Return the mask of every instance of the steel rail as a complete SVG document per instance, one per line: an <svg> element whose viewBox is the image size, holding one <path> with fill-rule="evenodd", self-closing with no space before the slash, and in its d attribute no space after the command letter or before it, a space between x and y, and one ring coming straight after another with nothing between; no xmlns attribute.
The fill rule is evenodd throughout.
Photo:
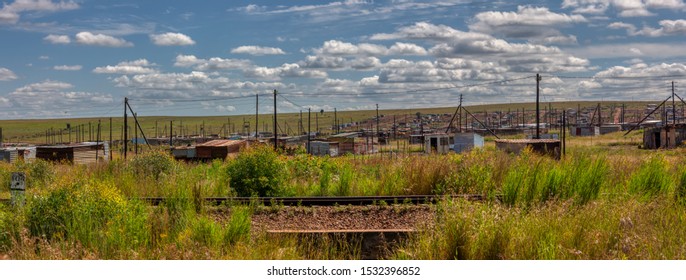
<svg viewBox="0 0 686 280"><path fill-rule="evenodd" d="M444 199L464 199L470 201L481 201L490 198L486 195L480 194L461 194L457 195L414 195L392 196L333 196L311 197L206 197L201 200L208 205L255 204L269 206L325 206L348 205L380 205L403 204L431 204L436 203ZM184 198L146 197L132 197L131 200L140 200L155 206L162 204L169 200L180 199ZM0 199L0 203L11 204L11 199ZM500 200L501 195L495 195L493 199ZM186 198L191 200L194 198Z"/></svg>

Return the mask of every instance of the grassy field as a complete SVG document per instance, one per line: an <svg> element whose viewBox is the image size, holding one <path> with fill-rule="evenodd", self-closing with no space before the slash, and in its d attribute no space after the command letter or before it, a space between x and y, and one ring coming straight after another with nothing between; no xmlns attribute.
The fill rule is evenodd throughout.
<svg viewBox="0 0 686 280"><path fill-rule="evenodd" d="M572 138L566 158L559 161L530 153L514 155L497 151L491 146L464 154L380 156L313 157L303 154L288 156L276 154L268 148L256 148L233 159L208 163L184 163L175 161L165 154L154 152L139 155L127 161L119 160L92 166L71 166L37 161L32 163L0 164L0 185L8 186L11 171L25 171L28 177L27 201L24 207L0 206L0 256L13 259L357 259L360 249L337 238L320 240L314 245L292 237L272 237L251 230L250 217L258 205L221 205L228 217L220 220L214 219L208 206L203 205L201 197L214 196L259 195L306 196L354 195L444 194L479 193L492 198L484 202L446 200L436 205L436 225L423 229L398 247L390 257L396 259L682 259L686 258L686 180L684 149L650 151L637 149L634 140L615 134L595 138L593 145L587 145L588 138ZM160 207L150 207L136 197L161 196L172 198ZM9 187L3 187L0 196L9 198ZM495 195L502 195L502 201L495 200Z"/></svg>
<svg viewBox="0 0 686 280"><path fill-rule="evenodd" d="M0 126L3 130L3 141L11 142L44 143L51 140L46 140L46 131L51 131L58 136L53 138L58 142L76 142L76 128L80 129L82 135L81 139L95 141L97 137L97 125L101 123L100 138L106 141L110 139L110 118L86 118L80 119L20 120L0 120ZM169 131L170 122L173 122L173 130L175 135L202 135L202 126L206 135L217 134L224 136L228 133L242 133L244 121L250 124L250 132L255 130L255 114L251 115L198 117L146 116L139 116L139 121L146 137L167 136ZM456 107L442 107L444 108L390 110L380 109L378 114L387 116L380 125L381 129L390 128L392 124L392 116L396 116L397 122L410 121L415 118L417 112L424 114L454 114ZM529 111L535 109L535 103L510 103L508 104L497 104L466 106L467 110L481 118L484 112L513 112L525 109ZM341 124L347 123L369 121L370 122L350 127L349 130L358 130L363 128L376 127L376 123L369 120L376 117L376 111L339 111L336 116ZM331 134L334 121L334 112L323 112L312 112L310 121L311 131L316 131L318 121L320 133ZM291 135L297 135L300 118L300 113L278 114L279 132ZM594 108L598 102L582 101L584 102L557 102L540 104L543 113L549 105L554 109L560 109ZM605 118L610 117L610 107L619 108L622 103L626 105L627 112L643 110L647 104L655 102L603 102ZM117 141L123 138L123 116L112 117L112 138ZM259 131L273 131L273 114L263 114L259 115ZM304 111L302 126L304 131L308 131L307 111ZM134 124L133 118L129 115L130 139L134 134L133 128ZM533 115L532 111L528 113L527 121L533 121ZM67 125L72 128L71 138L67 129Z"/></svg>
<svg viewBox="0 0 686 280"><path fill-rule="evenodd" d="M485 147L464 154L430 155L418 153L388 153L330 158L309 156L300 151L293 155L277 154L268 147L254 147L236 157L205 163L177 162L162 151L149 151L130 158L92 165L55 164L39 160L31 163L0 163L0 198L10 198L9 184L11 172L21 171L27 173L26 205L21 207L0 204L0 258L13 259L357 259L361 257L359 247L343 238L320 238L309 242L293 236L274 237L251 228L251 213L266 210L260 205L223 205L218 207L203 205L203 197L232 196L324 196L441 194L483 194L490 199L480 202L447 199L434 206L436 220L391 251L390 259L686 259L686 171L686 149L660 150L639 150L643 132L635 131L626 136L621 132L595 137L569 137L566 156L560 161L528 152L516 156L496 150L490 136ZM138 197L169 197L159 208L142 203ZM221 220L211 213L226 213ZM381 150L393 150L394 142Z"/></svg>

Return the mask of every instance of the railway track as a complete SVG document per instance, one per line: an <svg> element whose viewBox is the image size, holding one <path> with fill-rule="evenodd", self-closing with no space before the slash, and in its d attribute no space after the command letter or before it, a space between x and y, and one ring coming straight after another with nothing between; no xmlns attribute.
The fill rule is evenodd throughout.
<svg viewBox="0 0 686 280"><path fill-rule="evenodd" d="M375 205L408 204L432 204L444 199L463 199L471 201L481 201L489 198L481 194L461 194L459 195L445 195L441 196L435 195L415 195L393 196L347 196L343 197L339 196L313 197L207 197L202 200L208 205L237 204L248 204L252 203L260 205L270 206L274 205L295 206L324 206L347 205ZM156 197L132 198L139 199L153 205L158 205L163 203L170 198ZM11 204L10 199L0 199L0 203ZM494 198L500 199L499 195Z"/></svg>
<svg viewBox="0 0 686 280"><path fill-rule="evenodd" d="M416 195L394 196L349 196L343 197L339 196L321 197L208 197L204 199L205 203L212 205L217 205L234 203L243 204L255 203L261 205L270 206L274 205L295 206L324 206L347 205L369 205L412 204L430 204L435 203L445 198L460 198L472 201L479 201L484 200L488 197L480 194L467 194L463 195L440 196L432 195ZM164 202L167 198L140 198L153 205L157 205Z"/></svg>

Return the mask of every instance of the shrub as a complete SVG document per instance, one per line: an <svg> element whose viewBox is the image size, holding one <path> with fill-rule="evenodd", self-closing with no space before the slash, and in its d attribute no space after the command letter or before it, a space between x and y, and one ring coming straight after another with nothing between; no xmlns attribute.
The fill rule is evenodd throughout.
<svg viewBox="0 0 686 280"><path fill-rule="evenodd" d="M153 151L135 156L128 164L129 172L133 172L136 176L153 178L157 180L165 174L168 175L173 172L175 165L174 159L169 155L163 152Z"/></svg>
<svg viewBox="0 0 686 280"><path fill-rule="evenodd" d="M46 195L35 197L29 200L26 218L26 223L31 236L44 238L48 241L63 241L74 242L99 253L105 258L117 258L121 254L143 245L149 244L149 231L146 206L140 202L127 202L112 185L90 182L85 182L61 187L50 192Z"/></svg>
<svg viewBox="0 0 686 280"><path fill-rule="evenodd" d="M279 195L281 186L285 179L285 164L271 148L267 146L258 146L240 154L239 156L228 164L227 169L230 179L230 187L235 191L238 196L258 196L262 197Z"/></svg>

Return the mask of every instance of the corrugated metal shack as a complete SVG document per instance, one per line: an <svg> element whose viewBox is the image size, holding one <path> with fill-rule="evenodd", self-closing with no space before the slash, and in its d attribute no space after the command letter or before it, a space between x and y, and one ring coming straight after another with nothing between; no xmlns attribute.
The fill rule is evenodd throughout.
<svg viewBox="0 0 686 280"><path fill-rule="evenodd" d="M229 154L236 153L247 146L247 141L243 140L212 140L195 146L196 153L196 157L200 159L225 159Z"/></svg>
<svg viewBox="0 0 686 280"><path fill-rule="evenodd" d="M677 124L675 125L669 125L664 127L646 128L644 129L643 144L643 149L669 149L674 148L686 141L686 124Z"/></svg>
<svg viewBox="0 0 686 280"><path fill-rule="evenodd" d="M600 135L600 128L596 126L580 125L571 125L569 128L570 135L573 136L595 136Z"/></svg>
<svg viewBox="0 0 686 280"><path fill-rule="evenodd" d="M610 133L622 131L622 125L620 124L608 124L600 126L599 131L600 134L602 135Z"/></svg>
<svg viewBox="0 0 686 280"><path fill-rule="evenodd" d="M339 143L337 142L314 141L311 141L310 146L309 153L313 155L320 156L339 156Z"/></svg>
<svg viewBox="0 0 686 280"><path fill-rule="evenodd" d="M450 139L449 135L445 134L428 134L423 136L425 140L424 143L426 153L432 153L445 154L450 151Z"/></svg>
<svg viewBox="0 0 686 280"><path fill-rule="evenodd" d="M615 132L622 131L622 124L609 124L607 125L598 126L580 125L576 126L574 125L570 126L569 131L570 131L570 135L575 136L596 136L610 133Z"/></svg>
<svg viewBox="0 0 686 280"><path fill-rule="evenodd" d="M360 134L357 132L351 132L347 133L343 133L330 136L328 139L329 142L339 142L339 156L347 153L355 154L359 154L374 153L378 147L378 142L376 137L359 137Z"/></svg>
<svg viewBox="0 0 686 280"><path fill-rule="evenodd" d="M78 164L87 164L94 163L97 161L108 161L109 146L106 141L97 143L93 142L86 142L84 143L80 143L68 145L46 146L40 146L36 147L36 158L52 161L63 162L68 162Z"/></svg>
<svg viewBox="0 0 686 280"><path fill-rule="evenodd" d="M425 142L424 135L415 134L411 134L409 138L409 144L422 144Z"/></svg>
<svg viewBox="0 0 686 280"><path fill-rule="evenodd" d="M181 146L179 147L174 147L172 150L172 154L176 160L190 160L196 158L196 148L191 146Z"/></svg>
<svg viewBox="0 0 686 280"><path fill-rule="evenodd" d="M529 148L533 151L540 154L547 155L559 160L561 157L561 141L554 139L496 139L495 141L497 149L511 153L520 154L524 149Z"/></svg>
<svg viewBox="0 0 686 280"><path fill-rule="evenodd" d="M484 147L484 137L476 133L456 133L454 136L454 143L453 150L458 153L469 151L475 147Z"/></svg>
<svg viewBox="0 0 686 280"><path fill-rule="evenodd" d="M4 161L6 162L13 163L19 160L23 160L27 162L31 162L32 160L36 158L36 147L7 147L0 150L0 161Z"/></svg>

